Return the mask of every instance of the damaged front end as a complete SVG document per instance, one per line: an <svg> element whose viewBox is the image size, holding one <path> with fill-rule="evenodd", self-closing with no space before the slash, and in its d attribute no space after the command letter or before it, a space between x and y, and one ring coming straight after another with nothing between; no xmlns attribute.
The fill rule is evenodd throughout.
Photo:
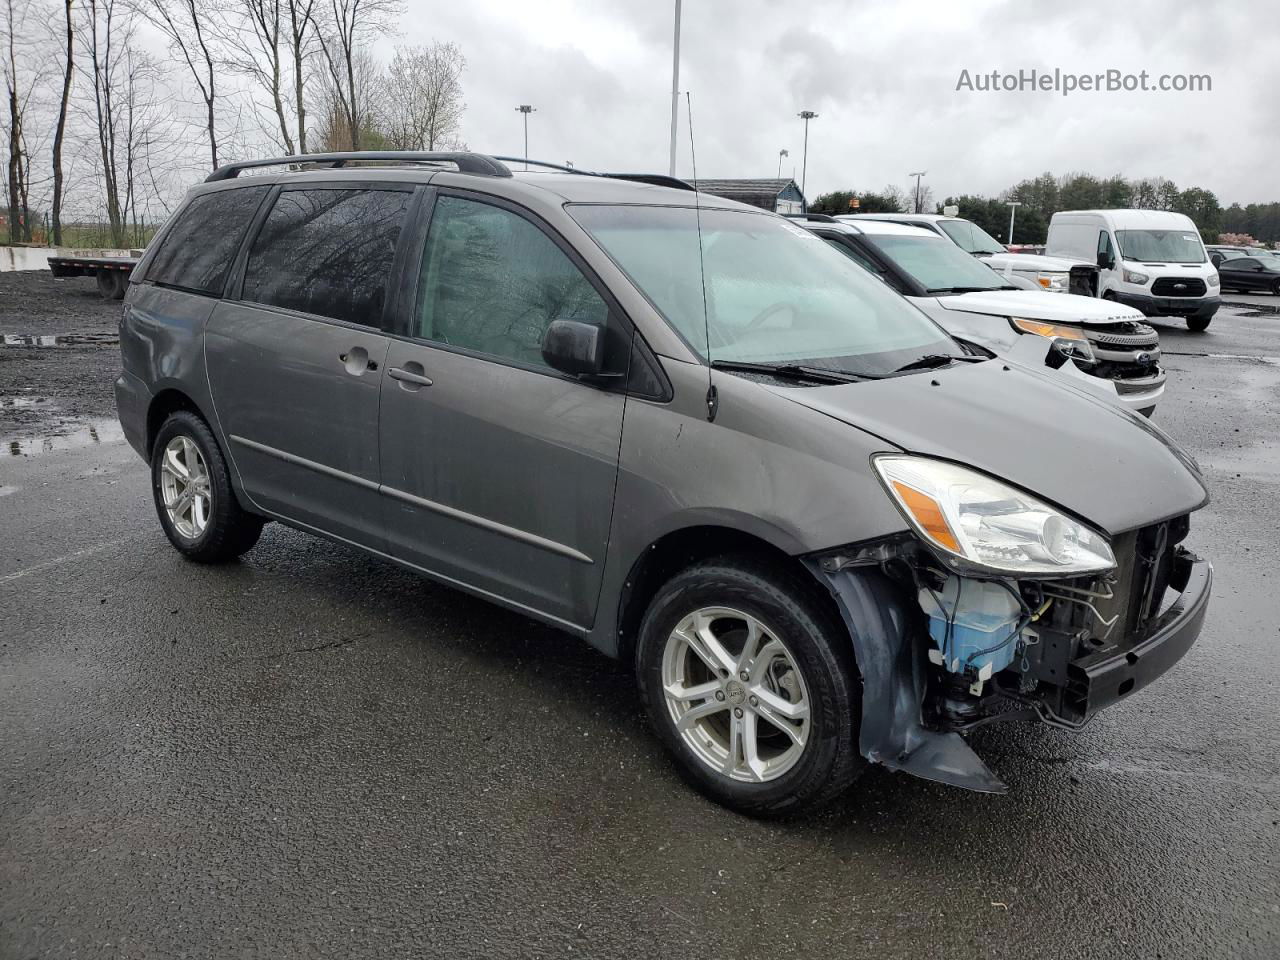
<svg viewBox="0 0 1280 960"><path fill-rule="evenodd" d="M930 517L931 529L905 510L917 531L808 558L811 571L831 589L850 633L863 682L860 750L870 761L932 780L982 792L1003 793L1007 789L967 745L961 734L994 721L1035 720L1070 729L1082 727L1102 708L1143 688L1182 658L1200 633L1211 587L1212 567L1180 546L1190 527L1185 515L1116 536L1108 541L1108 568L1079 575L1055 575L1042 563L1023 573L983 569L963 558L978 537L964 535L973 520L945 509ZM938 547L950 532L963 544L962 552ZM988 519L999 514L985 499ZM1002 520L996 528L1013 528Z"/></svg>

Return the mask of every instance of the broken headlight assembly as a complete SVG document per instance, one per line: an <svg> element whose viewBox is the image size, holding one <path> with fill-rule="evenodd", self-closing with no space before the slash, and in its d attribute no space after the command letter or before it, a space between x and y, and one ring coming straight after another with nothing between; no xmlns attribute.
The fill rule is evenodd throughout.
<svg viewBox="0 0 1280 960"><path fill-rule="evenodd" d="M1073 577L1110 570L1117 564L1109 544L1101 534L1031 495L974 470L943 461L909 455L881 455L871 461L886 488L909 523L946 565L960 573L1020 577Z"/></svg>
<svg viewBox="0 0 1280 960"><path fill-rule="evenodd" d="M1036 279L1039 285L1046 290L1052 292L1067 292L1069 285L1069 274L1065 272L1042 272L1037 275Z"/></svg>
<svg viewBox="0 0 1280 960"><path fill-rule="evenodd" d="M1010 323L1020 333L1027 333L1051 339L1054 350L1063 357L1093 364L1095 358L1092 348L1083 330L1079 327L1015 317L1010 317Z"/></svg>

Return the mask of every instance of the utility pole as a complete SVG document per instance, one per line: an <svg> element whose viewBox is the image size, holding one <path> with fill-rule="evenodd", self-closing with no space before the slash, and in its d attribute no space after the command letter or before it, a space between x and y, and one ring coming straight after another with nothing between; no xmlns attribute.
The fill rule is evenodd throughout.
<svg viewBox="0 0 1280 960"><path fill-rule="evenodd" d="M788 149L782 149L779 151L778 168L777 179L781 179L781 173L782 159L790 155Z"/></svg>
<svg viewBox="0 0 1280 960"><path fill-rule="evenodd" d="M1022 204L1018 201L1008 201L1006 202L1010 209L1010 216L1008 240L1009 245L1013 245L1014 225L1016 207Z"/></svg>
<svg viewBox="0 0 1280 960"><path fill-rule="evenodd" d="M801 191L804 198L804 207L807 212L807 195L805 192L805 186L807 179L807 145L809 121L818 117L818 114L809 110L803 110L798 115L804 122L804 142L802 158L802 176Z"/></svg>
<svg viewBox="0 0 1280 960"><path fill-rule="evenodd" d="M523 157L525 160L524 170L528 169L527 159L529 155L528 146L528 119L530 114L536 111L534 107L528 104L524 104L514 108L523 115L524 139L524 152Z"/></svg>
<svg viewBox="0 0 1280 960"><path fill-rule="evenodd" d="M669 176L675 177L676 172L678 117L679 87L679 59L681 15L681 0L675 0L674 23L672 100L671 111Z"/></svg>
<svg viewBox="0 0 1280 960"><path fill-rule="evenodd" d="M909 177L916 177L916 183L914 213L918 214L922 212L920 208L920 190L921 178L925 175L927 175L927 171L914 172L909 173Z"/></svg>

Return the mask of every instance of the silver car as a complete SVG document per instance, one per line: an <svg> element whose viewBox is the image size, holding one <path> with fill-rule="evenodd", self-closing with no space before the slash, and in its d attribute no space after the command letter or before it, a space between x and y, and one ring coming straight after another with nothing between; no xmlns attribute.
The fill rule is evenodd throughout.
<svg viewBox="0 0 1280 960"><path fill-rule="evenodd" d="M836 797L871 763L982 792L1006 789L962 738L978 724L1026 718L1073 729L1169 670L1197 638L1208 602L1212 569L1181 545L1208 492L1196 464L1150 422L1029 367L973 354L879 280L794 223L661 177L512 171L491 156L460 154L321 154L223 167L191 192L133 272L121 322L120 418L129 441L150 463L158 518L174 548L194 562L227 562L251 549L270 520L341 542L560 628L631 664L653 726L690 782L723 804L756 816L792 814Z"/></svg>

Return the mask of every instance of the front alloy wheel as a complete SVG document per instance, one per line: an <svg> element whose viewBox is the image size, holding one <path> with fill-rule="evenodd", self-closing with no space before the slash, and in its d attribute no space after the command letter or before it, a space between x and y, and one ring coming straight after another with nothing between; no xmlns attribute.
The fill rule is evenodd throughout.
<svg viewBox="0 0 1280 960"><path fill-rule="evenodd" d="M670 717L690 751L713 771L742 782L767 782L782 775L800 760L810 732L810 708L804 682L795 660L785 644L752 615L725 607L706 607L687 615L668 636L663 658L663 688Z"/></svg>
<svg viewBox="0 0 1280 960"><path fill-rule="evenodd" d="M857 749L861 699L851 640L833 602L802 569L752 556L732 555L699 562L676 574L655 593L641 622L635 653L637 682L653 727L675 759L684 778L716 801L748 815L770 817L795 815L826 803L845 790L865 765Z"/></svg>

